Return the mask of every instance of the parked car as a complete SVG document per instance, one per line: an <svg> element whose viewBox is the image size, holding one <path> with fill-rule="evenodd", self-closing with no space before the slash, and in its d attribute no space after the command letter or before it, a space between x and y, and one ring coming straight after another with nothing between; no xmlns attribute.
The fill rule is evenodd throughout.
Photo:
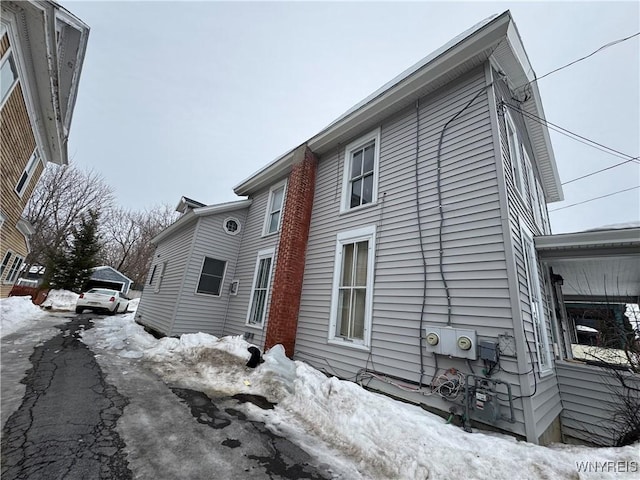
<svg viewBox="0 0 640 480"><path fill-rule="evenodd" d="M120 291L102 288L93 288L83 293L79 297L76 304L76 313L82 313L85 309L89 309L93 311L105 311L111 314L127 312L129 301Z"/></svg>

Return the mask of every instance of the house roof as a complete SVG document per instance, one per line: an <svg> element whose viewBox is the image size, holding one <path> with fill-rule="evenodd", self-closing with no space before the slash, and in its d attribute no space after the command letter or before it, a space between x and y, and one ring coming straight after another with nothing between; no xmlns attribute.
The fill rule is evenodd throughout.
<svg viewBox="0 0 640 480"><path fill-rule="evenodd" d="M629 303L636 303L640 296L640 227L615 229L602 229L583 232L543 236L534 239L539 258L552 268L554 273L563 277L563 294L567 300L619 301Z"/></svg>
<svg viewBox="0 0 640 480"><path fill-rule="evenodd" d="M195 221L200 217L235 211L249 207L253 201L249 199L224 203L219 204L194 208L190 210L171 225L161 232L151 240L152 244L157 245L163 240L173 233Z"/></svg>
<svg viewBox="0 0 640 480"><path fill-rule="evenodd" d="M35 126L34 130L40 149L40 153L45 160L59 164L68 164L67 142L89 33L89 27L63 7L52 1L2 1L3 22L9 32L12 46L17 52L16 58L24 87L23 91Z"/></svg>
<svg viewBox="0 0 640 480"><path fill-rule="evenodd" d="M92 279L113 281L127 283L131 284L132 280L117 270L112 267L108 266L100 266L94 268L91 277Z"/></svg>
<svg viewBox="0 0 640 480"><path fill-rule="evenodd" d="M202 203L184 196L180 200L175 210L181 213L186 213L190 209L202 207L207 206Z"/></svg>
<svg viewBox="0 0 640 480"><path fill-rule="evenodd" d="M316 135L305 142L311 150L321 155L343 142L379 124L383 119L413 103L418 99L436 90L466 72L477 67L490 59L499 72L503 73L508 84L523 101L521 108L538 117L544 118L544 112L536 83L531 83L535 76L510 13L506 12L488 18L458 36L392 80L350 109ZM564 198L547 127L527 119L527 125L541 175L545 197L548 202L559 201ZM291 171L295 148L270 163L236 186L234 190L237 195L248 195L267 186Z"/></svg>

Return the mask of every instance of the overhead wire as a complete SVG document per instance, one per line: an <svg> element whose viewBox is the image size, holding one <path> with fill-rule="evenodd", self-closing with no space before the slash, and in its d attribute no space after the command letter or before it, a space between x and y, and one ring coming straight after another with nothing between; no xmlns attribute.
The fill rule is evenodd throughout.
<svg viewBox="0 0 640 480"><path fill-rule="evenodd" d="M549 211L549 213L554 212L568 208L586 203L600 199L609 197L618 194L640 188L640 184L636 186L632 187L614 192L604 195L592 198L579 202L561 207Z"/></svg>
<svg viewBox="0 0 640 480"><path fill-rule="evenodd" d="M561 185L566 185L574 182L603 172L617 167L620 166L624 165L633 161L633 159L629 159L629 160L624 161L614 165L586 174L579 177L577 177L562 183Z"/></svg>

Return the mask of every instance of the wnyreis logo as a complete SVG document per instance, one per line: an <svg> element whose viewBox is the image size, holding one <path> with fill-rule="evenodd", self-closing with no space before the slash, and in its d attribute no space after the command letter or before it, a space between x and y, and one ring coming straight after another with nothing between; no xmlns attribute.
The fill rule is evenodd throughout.
<svg viewBox="0 0 640 480"><path fill-rule="evenodd" d="M640 471L639 463L635 461L617 461L597 462L586 461L582 462L576 462L576 468L579 473L635 473Z"/></svg>

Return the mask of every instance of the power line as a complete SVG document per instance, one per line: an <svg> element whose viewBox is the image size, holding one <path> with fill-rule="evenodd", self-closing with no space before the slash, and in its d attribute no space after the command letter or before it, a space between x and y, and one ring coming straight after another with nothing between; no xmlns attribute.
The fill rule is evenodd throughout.
<svg viewBox="0 0 640 480"><path fill-rule="evenodd" d="M549 210L549 213L555 212L561 210L593 201L604 198L609 197L621 193L629 191L640 188L640 185L637 186L621 190L608 194L602 196L596 197L586 200L565 206L551 210Z"/></svg>
<svg viewBox="0 0 640 480"><path fill-rule="evenodd" d="M607 146L583 136L575 133L565 128L551 122L534 114L522 109L518 106L504 102L507 106L536 122L567 137L596 149L614 156L639 163L639 157L635 157Z"/></svg>
<svg viewBox="0 0 640 480"><path fill-rule="evenodd" d="M600 47L591 53L585 56L575 60L567 64L553 70L539 77L534 78L532 81L523 84L516 88L517 89L528 85L559 71L586 59L605 49L617 44L623 42L640 35L640 31L632 35L610 42Z"/></svg>
<svg viewBox="0 0 640 480"><path fill-rule="evenodd" d="M597 174L614 168L631 162L635 159L631 159L602 169L601 169L570 180L562 183L561 185L565 185Z"/></svg>

